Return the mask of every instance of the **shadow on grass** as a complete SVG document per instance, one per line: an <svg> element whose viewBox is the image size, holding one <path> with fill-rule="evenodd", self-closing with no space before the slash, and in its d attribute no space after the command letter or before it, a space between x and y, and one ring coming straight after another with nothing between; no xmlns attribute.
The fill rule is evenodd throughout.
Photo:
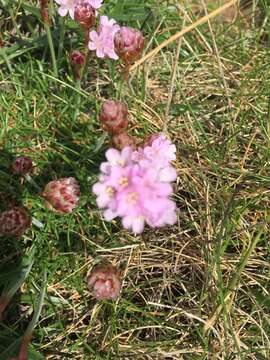
<svg viewBox="0 0 270 360"><path fill-rule="evenodd" d="M33 254L28 243L20 238L4 236L0 236L0 360L5 360L11 356L17 356L21 345L21 340L29 322L26 309L21 304L21 298L22 294L20 289L28 275L33 264ZM10 170L10 166L16 156L5 150L0 150L0 213L14 206L23 207L22 199L24 189L24 185L19 176L13 175ZM34 351L30 349L29 358L39 359L43 358L38 356L33 357Z"/></svg>

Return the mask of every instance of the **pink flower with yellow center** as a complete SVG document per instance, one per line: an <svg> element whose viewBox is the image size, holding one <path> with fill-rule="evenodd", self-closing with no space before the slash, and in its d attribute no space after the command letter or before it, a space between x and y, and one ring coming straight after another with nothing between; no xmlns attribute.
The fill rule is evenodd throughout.
<svg viewBox="0 0 270 360"><path fill-rule="evenodd" d="M175 203L170 199L173 189L171 184L176 178L176 169L171 165L171 160L175 159L175 150L174 145L161 134L149 145L145 148L134 151L131 147L125 147L121 152L113 148L109 149L106 153L107 162L102 163L100 168L101 172L100 179L93 187L93 191L97 196L97 201L98 207L103 209L103 213L105 220L110 221L117 217L121 217L124 228L129 229L138 234L142 232L146 223L153 228L174 224L177 220Z"/></svg>

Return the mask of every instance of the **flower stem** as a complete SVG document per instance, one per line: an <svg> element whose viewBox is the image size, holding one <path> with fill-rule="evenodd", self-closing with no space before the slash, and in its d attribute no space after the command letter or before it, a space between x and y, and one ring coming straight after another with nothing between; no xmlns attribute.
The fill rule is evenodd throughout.
<svg viewBox="0 0 270 360"><path fill-rule="evenodd" d="M59 64L60 59L62 55L64 44L65 27L65 23L66 17L61 17L60 20L60 33L59 44L57 58L57 63Z"/></svg>
<svg viewBox="0 0 270 360"><path fill-rule="evenodd" d="M52 37L51 30L48 24L46 23L44 23L45 28L47 36L49 46L51 55L52 62L53 68L53 72L55 77L58 77L58 71L56 59L55 51L54 49Z"/></svg>

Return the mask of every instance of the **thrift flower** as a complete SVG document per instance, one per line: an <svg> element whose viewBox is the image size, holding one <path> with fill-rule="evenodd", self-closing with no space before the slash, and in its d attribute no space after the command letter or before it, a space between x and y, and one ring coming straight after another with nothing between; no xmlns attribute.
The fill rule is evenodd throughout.
<svg viewBox="0 0 270 360"><path fill-rule="evenodd" d="M98 31L93 30L89 34L89 38L90 40L88 46L89 50L96 50L97 57L102 58L108 57L115 60L119 58L118 57L114 49L114 34L118 31L120 27L116 23L114 19L109 20L107 16L101 16L100 21L100 25Z"/></svg>
<svg viewBox="0 0 270 360"><path fill-rule="evenodd" d="M55 1L60 7L58 8L58 12L61 17L66 16L68 13L73 20L74 18L74 14L76 5L78 4L78 0L55 0Z"/></svg>
<svg viewBox="0 0 270 360"><path fill-rule="evenodd" d="M98 207L104 209L103 215L108 222L117 217L121 217L124 228L130 229L135 233L141 233L144 229L145 223L154 228L174 224L177 218L176 213L176 204L169 198L173 191L171 182L175 180L177 175L176 171L171 162L175 157L175 147L163 134L159 134L145 147L135 151L130 147L126 147L121 151L111 148L106 153L107 162L102 163L100 168L101 172L99 180L93 187L93 191L97 196L97 201Z"/></svg>
<svg viewBox="0 0 270 360"><path fill-rule="evenodd" d="M89 287L93 292L93 294L97 300L115 300L119 295L121 287L121 281L117 270L109 261L104 261L99 264L95 266L92 270L90 274L87 278L87 282Z"/></svg>

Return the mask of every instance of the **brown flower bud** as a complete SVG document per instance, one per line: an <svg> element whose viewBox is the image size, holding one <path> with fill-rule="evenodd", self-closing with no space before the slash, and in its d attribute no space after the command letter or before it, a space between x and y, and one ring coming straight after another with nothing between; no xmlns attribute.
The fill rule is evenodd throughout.
<svg viewBox="0 0 270 360"><path fill-rule="evenodd" d="M16 206L5 211L0 214L0 234L2 235L20 237L27 229L30 225L31 223L31 219L27 212L25 208L21 207L16 207Z"/></svg>
<svg viewBox="0 0 270 360"><path fill-rule="evenodd" d="M113 134L118 134L125 131L127 129L128 123L128 110L126 105L120 101L114 100L106 100L103 104L101 109L100 116L100 120L105 130Z"/></svg>
<svg viewBox="0 0 270 360"><path fill-rule="evenodd" d="M21 157L17 157L13 162L11 166L11 171L15 174L25 175L26 174L32 171L33 165L32 161L29 157L25 156L19 156Z"/></svg>
<svg viewBox="0 0 270 360"><path fill-rule="evenodd" d="M71 213L76 206L78 205L80 197L80 191L78 183L75 178L70 177L68 178L64 178L57 180L52 181L47 184L42 195L46 201L46 204L49 209L59 213L64 214Z"/></svg>
<svg viewBox="0 0 270 360"><path fill-rule="evenodd" d="M85 54L78 50L75 50L70 53L70 61L73 66L78 67L82 67L85 61Z"/></svg>
<svg viewBox="0 0 270 360"><path fill-rule="evenodd" d="M116 268L108 261L102 261L101 263L95 266L92 270L90 274L87 278L87 282L89 287L93 292L93 294L97 300L108 300L110 299L115 300L119 295L121 287L121 282L119 274Z"/></svg>
<svg viewBox="0 0 270 360"><path fill-rule="evenodd" d="M135 148L136 143L135 138L131 137L127 132L125 132L118 134L114 134L112 137L112 143L113 147L117 148L117 149L121 150L126 147L131 146L129 147Z"/></svg>

